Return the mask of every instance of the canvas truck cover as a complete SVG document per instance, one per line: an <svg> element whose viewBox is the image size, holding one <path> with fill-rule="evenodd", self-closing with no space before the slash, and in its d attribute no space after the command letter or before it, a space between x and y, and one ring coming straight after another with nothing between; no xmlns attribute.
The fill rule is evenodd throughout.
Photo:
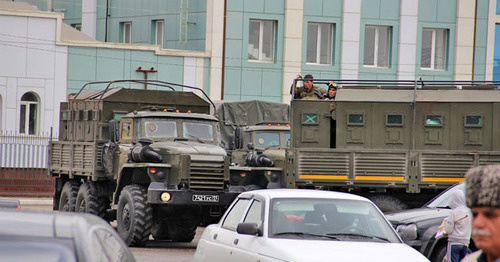
<svg viewBox="0 0 500 262"><path fill-rule="evenodd" d="M271 102L256 100L250 100L248 101L215 101L216 108L221 130L222 141L227 144L229 137L234 134L234 131L237 126L247 126L256 125L264 123L289 123L289 105L281 103Z"/></svg>

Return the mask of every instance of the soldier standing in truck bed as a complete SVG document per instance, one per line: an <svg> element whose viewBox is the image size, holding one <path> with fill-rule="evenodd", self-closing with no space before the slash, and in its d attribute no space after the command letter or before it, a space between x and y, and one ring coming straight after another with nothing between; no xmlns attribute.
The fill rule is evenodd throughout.
<svg viewBox="0 0 500 262"><path fill-rule="evenodd" d="M320 88L316 86L315 87L313 83L314 77L310 74L308 74L304 76L303 81L303 86L295 86L294 98L297 99L307 99L305 100L323 99L324 97L326 92L326 88ZM300 80L302 78L300 74L299 73L298 77Z"/></svg>

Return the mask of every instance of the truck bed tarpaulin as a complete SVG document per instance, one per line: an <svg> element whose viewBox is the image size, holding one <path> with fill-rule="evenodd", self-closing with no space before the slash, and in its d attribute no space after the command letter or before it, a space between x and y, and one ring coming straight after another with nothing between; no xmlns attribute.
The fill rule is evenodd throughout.
<svg viewBox="0 0 500 262"><path fill-rule="evenodd" d="M222 141L226 144L230 135L234 135L234 129L238 126L246 126L255 125L263 123L289 123L289 105L281 103L271 102L256 100L250 100L248 101L234 101L230 102L222 101L216 101L215 103L217 110L217 117L220 121Z"/></svg>

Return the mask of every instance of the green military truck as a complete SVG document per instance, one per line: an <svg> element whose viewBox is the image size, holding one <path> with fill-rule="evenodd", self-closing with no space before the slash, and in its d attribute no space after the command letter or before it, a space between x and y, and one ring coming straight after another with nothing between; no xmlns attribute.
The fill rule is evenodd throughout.
<svg viewBox="0 0 500 262"><path fill-rule="evenodd" d="M315 188L352 192L369 197L384 211L396 210L421 205L444 189L457 182L464 180L464 173L472 166L500 163L500 137L497 131L500 127L500 97L499 82L455 81L332 80L342 87L338 89L335 101L319 100L291 100L291 147L287 150L286 163L286 187ZM333 79L319 79L314 84L326 83Z"/></svg>
<svg viewBox="0 0 500 262"><path fill-rule="evenodd" d="M230 175L230 185L235 187L239 186L246 190L265 188L269 188L284 187L283 171L285 162L285 149L289 143L290 133L290 128L288 122L289 105L280 103L270 102L255 100L245 101L223 102L216 103L218 116L221 127L223 139L228 154L231 158Z"/></svg>
<svg viewBox="0 0 500 262"><path fill-rule="evenodd" d="M144 246L151 233L154 239L168 239L180 242L190 242L194 237L196 228L204 217L211 216L218 217L239 193L229 191L229 160L225 151L221 146L220 130L217 118L209 114L211 104L192 92L175 91L175 88L193 88L160 81L121 80L105 82L88 83L68 102L61 103L59 140L50 142L49 174L56 178L54 201L54 210L60 210L92 213L109 220L117 219L117 230L129 246ZM88 90L89 86L104 85L104 90ZM145 88L136 90L137 85Z"/></svg>

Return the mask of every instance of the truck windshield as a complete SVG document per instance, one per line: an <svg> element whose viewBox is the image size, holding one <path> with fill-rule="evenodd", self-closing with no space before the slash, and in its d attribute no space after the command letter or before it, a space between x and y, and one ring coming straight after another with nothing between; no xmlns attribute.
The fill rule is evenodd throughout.
<svg viewBox="0 0 500 262"><path fill-rule="evenodd" d="M214 139L213 130L213 125L208 123L192 122L184 122L183 125L183 137L186 138L192 138L204 140L208 140L212 141Z"/></svg>
<svg viewBox="0 0 500 262"><path fill-rule="evenodd" d="M261 147L274 146L278 146L281 144L280 141L280 133L278 132L256 132L255 134L256 146Z"/></svg>
<svg viewBox="0 0 500 262"><path fill-rule="evenodd" d="M174 121L170 121L157 119L155 120L146 120L144 123L144 128L146 137L155 138L173 138L177 137L177 131L176 122Z"/></svg>

